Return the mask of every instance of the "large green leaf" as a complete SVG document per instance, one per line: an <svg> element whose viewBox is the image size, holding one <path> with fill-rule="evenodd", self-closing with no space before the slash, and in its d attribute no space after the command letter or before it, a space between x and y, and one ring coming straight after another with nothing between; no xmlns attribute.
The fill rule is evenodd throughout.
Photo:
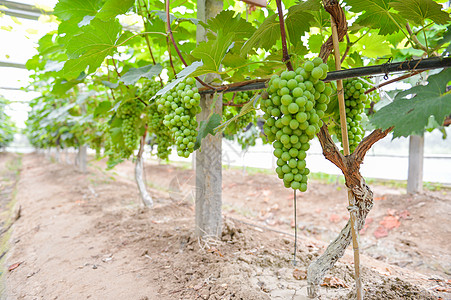
<svg viewBox="0 0 451 300"><path fill-rule="evenodd" d="M451 77L451 68L448 68L435 75L430 76L426 86L416 86L408 90L398 93L393 102L379 110L370 121L378 128L386 129L394 125L393 138L416 134L421 136L428 125L430 117L433 116L438 124L443 124L444 120L451 112L451 92L446 93L446 87ZM409 95L415 95L408 100Z"/></svg>
<svg viewBox="0 0 451 300"><path fill-rule="evenodd" d="M262 48L268 50L274 45L280 37L280 31L279 22L277 16L279 15L274 14L266 19L260 27L256 30L252 36L243 46L241 50L241 54L246 54L250 52L254 48Z"/></svg>
<svg viewBox="0 0 451 300"><path fill-rule="evenodd" d="M62 20L76 19L76 20L80 21L86 16L92 15L91 16L95 15L102 5L103 0L59 0L54 9L54 15L55 15Z"/></svg>
<svg viewBox="0 0 451 300"><path fill-rule="evenodd" d="M311 12L312 11L321 9L321 5L320 1L316 0L309 0L305 2L301 1L297 4L292 6L288 9L288 13L285 22L290 41L296 47L298 43L302 44L300 38L309 30L311 25L310 22L314 21L314 17Z"/></svg>
<svg viewBox="0 0 451 300"><path fill-rule="evenodd" d="M107 0L100 10L97 14L96 17L100 19L105 21L114 18L118 15L126 13L133 5L135 2L135 0Z"/></svg>
<svg viewBox="0 0 451 300"><path fill-rule="evenodd" d="M208 26L210 30L217 33L221 32L226 35L230 33L234 33L234 40L241 40L251 37L255 30L252 24L243 19L239 14L234 17L235 11L221 11L215 18L208 20Z"/></svg>
<svg viewBox="0 0 451 300"><path fill-rule="evenodd" d="M151 79L162 71L162 67L159 63L155 65L151 64L146 66L138 68L132 68L126 73L121 76L120 81L127 85L132 85L136 83L139 79L145 77L143 78Z"/></svg>
<svg viewBox="0 0 451 300"><path fill-rule="evenodd" d="M445 24L451 20L448 13L442 10L442 6L435 1L431 0L395 0L389 4L398 11L400 15L408 20L412 21L418 25L423 25L425 20L429 19L433 21L438 24Z"/></svg>
<svg viewBox="0 0 451 300"><path fill-rule="evenodd" d="M118 21L103 22L97 18L91 21L90 25L82 27L80 34L75 35L69 42L67 46L67 54L70 59L65 64L63 70L63 75L66 77L72 78L77 76L89 66L89 73L94 73L104 60L106 56L113 54L117 44L122 28Z"/></svg>
<svg viewBox="0 0 451 300"><path fill-rule="evenodd" d="M391 34L400 30L398 26L404 26L405 22L403 18L391 8L390 3L391 0L346 0L347 4L351 6L351 11L357 13L362 13L356 21L358 24L374 29L379 29L379 34L384 35Z"/></svg>
<svg viewBox="0 0 451 300"><path fill-rule="evenodd" d="M217 39L204 42L200 43L191 53L193 57L197 58L203 62L203 66L199 67L191 76L199 76L205 74L218 72L223 59L227 53L233 46L233 39L234 35L233 33L223 34L219 31Z"/></svg>

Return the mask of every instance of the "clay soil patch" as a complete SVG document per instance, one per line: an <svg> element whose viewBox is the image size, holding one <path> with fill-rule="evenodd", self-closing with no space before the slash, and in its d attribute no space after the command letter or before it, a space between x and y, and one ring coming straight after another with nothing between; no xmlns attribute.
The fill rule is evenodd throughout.
<svg viewBox="0 0 451 300"><path fill-rule="evenodd" d="M91 161L88 174L79 173L72 165L53 163L38 154L23 155L20 178L17 184L16 202L22 206L21 217L13 224L3 271L6 275L4 299L266 299L306 299L305 271L309 263L322 253L330 240L337 234L347 220L345 193L333 184L312 182L308 192L299 197L298 219L300 224L297 265L293 266L292 194L272 175L250 175L234 170L224 170L223 192L224 196L224 228L221 240L200 240L193 235L194 217L193 191L194 175L191 170L153 163L146 164L146 179L155 202L153 210L141 206L133 176L133 164L125 163L112 172L103 172L104 162ZM362 239L364 245L363 274L367 299L449 299L450 234L448 221L437 219L432 209L438 207L449 216L450 197L439 192L412 197L407 197L399 192L375 187L378 200ZM347 253L326 277L321 293L324 299L352 299L353 275L352 256ZM375 237L380 225L388 232L384 237Z"/></svg>

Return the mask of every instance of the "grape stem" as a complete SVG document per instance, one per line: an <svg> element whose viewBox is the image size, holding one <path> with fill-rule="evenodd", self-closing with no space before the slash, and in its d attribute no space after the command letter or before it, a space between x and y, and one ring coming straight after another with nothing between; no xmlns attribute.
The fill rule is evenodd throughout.
<svg viewBox="0 0 451 300"><path fill-rule="evenodd" d="M281 0L276 0L278 12L281 37L282 44L283 56L282 60L286 65L286 66L289 71L293 71L293 69L288 52L287 44L286 39L286 34L284 21L284 17L282 7Z"/></svg>

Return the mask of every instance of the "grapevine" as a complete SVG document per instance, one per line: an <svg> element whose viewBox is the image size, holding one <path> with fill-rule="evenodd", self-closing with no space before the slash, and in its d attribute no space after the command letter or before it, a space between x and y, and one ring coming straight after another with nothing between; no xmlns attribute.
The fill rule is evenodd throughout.
<svg viewBox="0 0 451 300"><path fill-rule="evenodd" d="M177 154L182 157L188 157L194 150L195 143L197 136L197 127L196 114L201 113L200 102L200 95L196 86L194 78L189 78L179 83L172 89L159 98L156 102L158 112L164 114L163 125L167 127L171 132L173 138L177 149Z"/></svg>
<svg viewBox="0 0 451 300"><path fill-rule="evenodd" d="M285 187L303 191L307 191L307 176L310 172L306 165L306 152L310 147L309 142L319 131L323 123L321 119L324 115L332 89L320 80L326 77L328 68L319 57L307 62L295 71L284 71L280 76L273 75L269 83L268 93L269 98L262 101L262 108L266 122L264 126L264 131L269 141L273 142L274 154L278 159L276 171L279 178L283 180Z"/></svg>

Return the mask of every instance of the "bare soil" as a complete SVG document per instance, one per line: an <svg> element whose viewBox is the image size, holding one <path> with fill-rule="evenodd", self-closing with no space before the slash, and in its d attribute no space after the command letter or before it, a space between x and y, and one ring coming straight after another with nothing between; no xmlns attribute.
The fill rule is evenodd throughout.
<svg viewBox="0 0 451 300"><path fill-rule="evenodd" d="M1 299L246 299L306 299L305 271L311 261L321 254L347 221L346 194L343 186L310 181L308 193L298 194L297 204L298 238L297 265L293 266L294 229L293 193L283 187L277 176L260 174L250 175L238 170L223 170L223 195L224 229L220 240L200 240L194 236L194 172L180 167L150 162L146 164L146 179L155 202L154 209L142 208L134 179L132 163L125 163L106 173L104 161L91 161L88 174L81 174L73 165L51 162L40 154L23 155L20 176L11 177L11 171L3 167L17 155L0 153L1 203L6 207L7 198L21 207L20 218L14 222L8 235L2 231L2 237L6 239L3 275L4 290ZM451 293L451 215L451 195L449 191L426 192L415 196L404 195L402 190L378 186L373 186L376 202L361 236L363 278L367 299L451 299ZM351 299L353 295L353 260L350 250L326 276L321 299ZM6 185L4 178L10 178L14 184Z"/></svg>

